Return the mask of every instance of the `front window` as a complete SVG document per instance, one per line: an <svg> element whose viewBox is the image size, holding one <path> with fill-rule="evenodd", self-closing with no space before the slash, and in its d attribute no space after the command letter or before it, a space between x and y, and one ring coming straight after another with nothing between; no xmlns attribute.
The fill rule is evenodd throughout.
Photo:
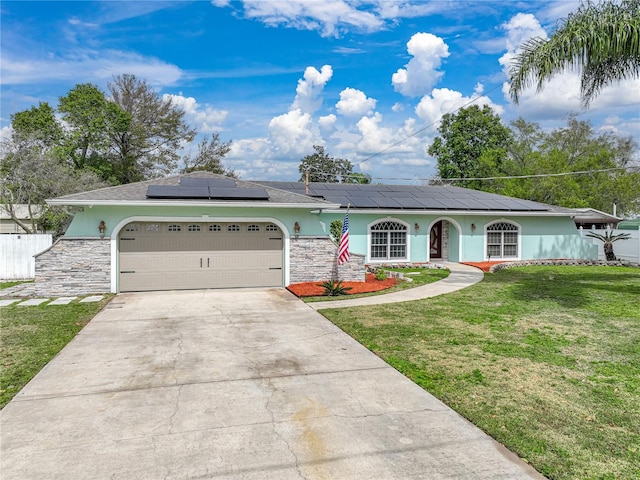
<svg viewBox="0 0 640 480"><path fill-rule="evenodd" d="M370 227L370 260L407 260L407 227L401 223L390 221L383 221Z"/></svg>
<svg viewBox="0 0 640 480"><path fill-rule="evenodd" d="M518 241L519 227L509 222L498 222L487 226L487 258L517 258L518 254Z"/></svg>

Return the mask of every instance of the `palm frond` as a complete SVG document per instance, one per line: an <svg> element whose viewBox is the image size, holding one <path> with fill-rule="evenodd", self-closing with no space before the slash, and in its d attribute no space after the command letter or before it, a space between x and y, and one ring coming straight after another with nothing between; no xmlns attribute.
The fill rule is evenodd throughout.
<svg viewBox="0 0 640 480"><path fill-rule="evenodd" d="M638 78L640 74L640 0L625 0L621 2L607 0L601 3L588 2L581 4L577 11L569 15L564 21L560 22L557 29L549 39L538 37L530 39L522 44L520 53L515 57L510 70L510 94L514 102L518 103L521 92L535 83L537 91L541 91L546 83L554 76L568 70L582 69L581 93L585 107L606 86L626 78Z"/></svg>

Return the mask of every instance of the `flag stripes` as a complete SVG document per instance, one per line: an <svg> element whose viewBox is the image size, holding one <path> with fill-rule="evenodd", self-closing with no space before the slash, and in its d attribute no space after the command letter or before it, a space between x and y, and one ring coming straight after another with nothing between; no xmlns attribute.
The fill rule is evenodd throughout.
<svg viewBox="0 0 640 480"><path fill-rule="evenodd" d="M338 259L338 266L348 261L350 257L349 248L349 222L348 215L349 213L347 209L344 220L341 235L339 246Z"/></svg>

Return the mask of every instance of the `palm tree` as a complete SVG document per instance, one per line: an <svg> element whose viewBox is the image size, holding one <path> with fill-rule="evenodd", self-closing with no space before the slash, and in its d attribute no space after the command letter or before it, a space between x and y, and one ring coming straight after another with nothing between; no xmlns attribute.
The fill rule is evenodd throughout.
<svg viewBox="0 0 640 480"><path fill-rule="evenodd" d="M613 234L613 230L606 230L604 234L599 234L594 232L590 232L585 235L588 237L595 238L603 242L603 246L605 257L607 261L615 261L616 259L613 248L613 243L619 240L625 240L631 237L629 233Z"/></svg>
<svg viewBox="0 0 640 480"><path fill-rule="evenodd" d="M517 105L521 92L533 83L537 83L537 92L541 91L545 82L555 75L569 69L582 68L581 85L582 104L586 107L604 87L616 81L640 76L640 0L605 0L598 4L588 0L561 22L549 40L537 37L524 42L510 69L510 94Z"/></svg>

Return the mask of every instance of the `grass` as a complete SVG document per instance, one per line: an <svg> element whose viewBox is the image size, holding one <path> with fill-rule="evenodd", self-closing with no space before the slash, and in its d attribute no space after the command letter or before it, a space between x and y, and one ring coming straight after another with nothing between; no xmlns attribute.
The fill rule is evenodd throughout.
<svg viewBox="0 0 640 480"><path fill-rule="evenodd" d="M10 281L8 282L0 282L0 290L5 289L24 283L31 283L34 281Z"/></svg>
<svg viewBox="0 0 640 480"><path fill-rule="evenodd" d="M15 305L0 308L0 408L4 407L96 314L108 301L110 296L101 302L93 303L72 303L68 305L52 306L31 306L23 307Z"/></svg>
<svg viewBox="0 0 640 480"><path fill-rule="evenodd" d="M487 275L479 284L451 294L420 301L356 308L323 310L322 314L400 371L491 435L551 479L638 479L640 475L640 271L636 268L606 267L563 267L520 267Z"/></svg>
<svg viewBox="0 0 640 480"><path fill-rule="evenodd" d="M449 271L445 269L411 268L385 268L384 271L398 272L403 273L408 278L412 278L411 282L399 280L397 284L387 289L381 291L357 294L350 294L346 296L331 297L327 296L313 296L300 298L305 302L313 302L336 301L372 296L390 293L424 285L438 281L449 276Z"/></svg>

